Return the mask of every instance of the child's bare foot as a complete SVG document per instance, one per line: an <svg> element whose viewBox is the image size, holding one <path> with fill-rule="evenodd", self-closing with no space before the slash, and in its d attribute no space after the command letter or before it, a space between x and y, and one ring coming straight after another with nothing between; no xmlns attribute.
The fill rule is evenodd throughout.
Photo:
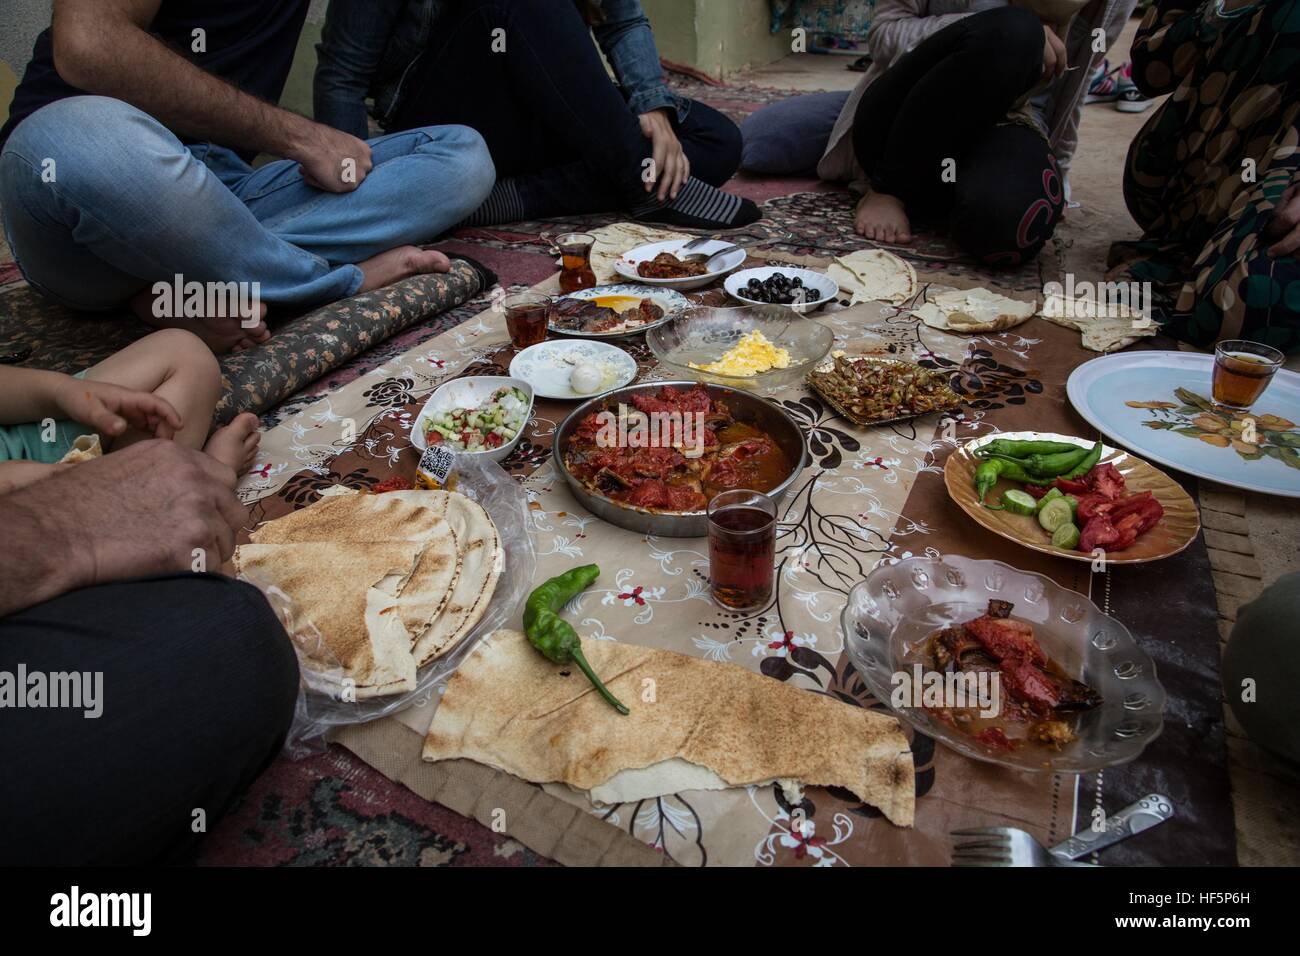
<svg viewBox="0 0 1300 956"><path fill-rule="evenodd" d="M230 317L157 317L152 310L156 298L150 289L145 289L130 300L131 311L145 323L155 328L181 328L196 334L216 355L242 351L269 339L270 332L265 323L267 308L265 303L257 302L258 314L256 324L244 328L244 320Z"/></svg>
<svg viewBox="0 0 1300 956"><path fill-rule="evenodd" d="M444 254L435 250L424 250L414 246L402 246L380 254L357 264L363 273L364 279L359 293L371 291L415 275L450 271L450 261Z"/></svg>
<svg viewBox="0 0 1300 956"><path fill-rule="evenodd" d="M868 191L859 202L855 211L854 227L856 232L865 238L888 243L908 244L911 240L910 223L901 200L891 195Z"/></svg>
<svg viewBox="0 0 1300 956"><path fill-rule="evenodd" d="M240 414L228 424L217 429L208 440L203 449L205 453L231 467L237 475L242 476L252 467L259 445L258 418L250 412Z"/></svg>

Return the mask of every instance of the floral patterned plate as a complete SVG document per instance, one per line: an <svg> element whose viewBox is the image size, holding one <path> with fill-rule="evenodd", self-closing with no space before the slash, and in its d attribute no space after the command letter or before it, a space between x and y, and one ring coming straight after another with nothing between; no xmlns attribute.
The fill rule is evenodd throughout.
<svg viewBox="0 0 1300 956"><path fill-rule="evenodd" d="M1104 356L1079 365L1070 375L1066 391L1077 412L1107 437L1165 466L1242 489L1290 497L1300 497L1300 374L1280 369L1250 412L1238 413L1218 409L1210 400L1214 356L1196 353L1150 351Z"/></svg>
<svg viewBox="0 0 1300 956"><path fill-rule="evenodd" d="M1104 556L1109 564L1137 564L1172 556L1186 548L1195 538L1200 529L1199 512L1191 497L1176 481L1150 464L1122 450L1104 446L1101 461L1113 464L1123 474L1128 493L1150 491L1165 511L1160 521L1125 550ZM1096 559L1094 554L1055 547L1034 518L1003 510L992 510L980 504L974 486L974 473L980 462L973 454L974 450L992 439L1066 441L1083 445L1092 443L1080 437L1039 432L999 432L969 442L952 453L945 464L944 477L948 493L961 509L986 529L1033 550L1073 560L1090 562ZM1021 487L1018 483L1001 479L987 495L989 503L997 501L1005 489Z"/></svg>
<svg viewBox="0 0 1300 956"><path fill-rule="evenodd" d="M693 304L687 297L672 289L654 288L637 282L599 286L572 293L559 298L592 301L622 311L628 307L633 308L643 299L648 299L662 310L663 314L656 320L618 331L597 333L555 325L553 317L548 330L558 335L595 340L608 340L626 338L644 333L669 321L675 316Z"/></svg>

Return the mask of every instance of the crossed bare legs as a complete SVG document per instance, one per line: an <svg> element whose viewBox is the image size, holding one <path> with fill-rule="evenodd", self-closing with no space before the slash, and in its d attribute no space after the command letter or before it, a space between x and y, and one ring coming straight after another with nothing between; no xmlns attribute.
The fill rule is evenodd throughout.
<svg viewBox="0 0 1300 956"><path fill-rule="evenodd" d="M271 333L266 324L267 308L266 303L258 303L259 312L255 321L229 316L186 316L161 318L153 314L154 296L150 287L130 299L131 311L145 323L155 328L180 328L195 334L217 355L242 351L269 340ZM408 245L389 250L357 264L363 275L363 282L356 294L372 291L416 275L444 272L450 270L450 261L444 253Z"/></svg>

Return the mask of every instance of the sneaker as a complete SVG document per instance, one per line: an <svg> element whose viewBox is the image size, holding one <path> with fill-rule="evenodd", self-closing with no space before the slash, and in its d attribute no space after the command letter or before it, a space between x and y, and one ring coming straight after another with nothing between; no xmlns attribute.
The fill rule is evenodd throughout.
<svg viewBox="0 0 1300 956"><path fill-rule="evenodd" d="M1104 59L1092 76L1084 102L1088 104L1099 102L1113 102L1119 97L1119 82L1110 74L1119 72L1120 67L1113 70L1109 67L1109 59Z"/></svg>
<svg viewBox="0 0 1300 956"><path fill-rule="evenodd" d="M1116 110L1129 113L1139 113L1144 111L1152 105L1152 101L1138 90L1132 79L1132 67L1131 62L1126 62L1121 67L1117 82L1119 94L1115 101Z"/></svg>

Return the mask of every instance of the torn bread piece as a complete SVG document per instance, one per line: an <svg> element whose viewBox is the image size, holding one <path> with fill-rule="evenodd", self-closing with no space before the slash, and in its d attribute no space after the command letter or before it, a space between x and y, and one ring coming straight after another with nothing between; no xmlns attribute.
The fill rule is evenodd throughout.
<svg viewBox="0 0 1300 956"><path fill-rule="evenodd" d="M233 561L238 574L264 591L278 590L286 597L294 620L291 636L319 684L340 688L349 683L355 690L355 700L371 695L372 688L397 687L402 691L414 689L416 669L410 653L410 635L404 626L394 598L374 585L394 575L409 578L423 548L422 542L373 542L363 548L332 542L250 544L237 547Z"/></svg>
<svg viewBox="0 0 1300 956"><path fill-rule="evenodd" d="M835 281L842 290L851 294L851 304L855 305L866 301L882 301L898 306L914 297L918 287L917 275L911 264L899 257L884 250L872 248L860 250L834 259L827 270L827 275Z"/></svg>
<svg viewBox="0 0 1300 956"><path fill-rule="evenodd" d="M59 464L66 464L79 463L96 459L102 457L103 451L99 435L94 433L79 436L75 439L71 447L60 460Z"/></svg>
<svg viewBox="0 0 1300 956"><path fill-rule="evenodd" d="M983 288L973 288L939 293L911 312L928 326L946 332L969 333L982 333L1002 331L1020 325L1038 312L1036 302L1011 298Z"/></svg>
<svg viewBox="0 0 1300 956"><path fill-rule="evenodd" d="M802 785L842 787L883 812L895 825L912 825L916 784L908 741L895 718L787 685L738 666L612 641L583 641L583 651L594 670L632 710L626 717L611 709L577 668L550 664L518 631L500 630L489 636L466 659L449 682L430 727L422 755L429 761L466 757L536 783L562 782L604 803L715 786L738 787L778 782L790 793ZM653 703L642 700L645 686L655 687Z"/></svg>

